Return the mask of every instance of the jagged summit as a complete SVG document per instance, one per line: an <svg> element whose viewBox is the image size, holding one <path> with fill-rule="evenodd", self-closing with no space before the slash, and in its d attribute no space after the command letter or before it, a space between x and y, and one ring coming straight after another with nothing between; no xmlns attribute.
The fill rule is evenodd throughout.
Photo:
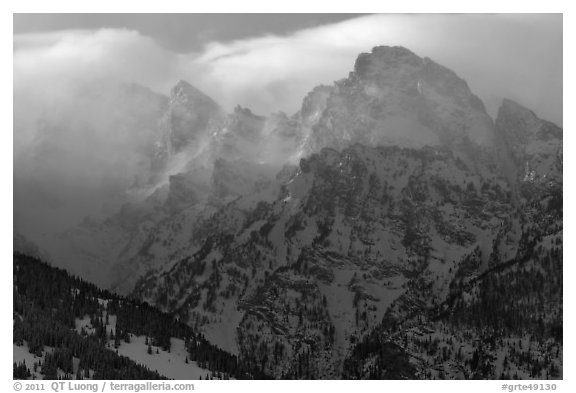
<svg viewBox="0 0 576 393"><path fill-rule="evenodd" d="M426 61L404 47L396 46L392 47L388 46L379 46L373 48L371 53L361 53L355 62L354 69L355 74L361 77L367 77L371 76L373 71L377 71L378 68L383 69L395 67L402 65L410 65L416 67L420 67Z"/></svg>
<svg viewBox="0 0 576 393"><path fill-rule="evenodd" d="M453 71L435 62L427 57L420 57L411 51L403 47L378 46L372 49L372 53L363 53L358 56L354 68L353 79L357 78L365 82L377 83L377 85L393 87L402 92L412 95L425 95L433 89L436 93L455 100L462 105L469 105L480 112L485 112L484 103L471 92L465 80L461 78Z"/></svg>
<svg viewBox="0 0 576 393"><path fill-rule="evenodd" d="M518 111L529 112L533 113L532 111L515 101L509 98L503 98L501 106L499 109L501 110L510 111Z"/></svg>
<svg viewBox="0 0 576 393"><path fill-rule="evenodd" d="M509 98L503 98L501 105L498 112L497 118L503 115L509 116L512 115L521 116L525 117L538 118L538 115L534 111L515 101Z"/></svg>
<svg viewBox="0 0 576 393"><path fill-rule="evenodd" d="M373 48L372 53L376 55L403 57L419 57L408 49L402 46L393 46L381 45Z"/></svg>
<svg viewBox="0 0 576 393"><path fill-rule="evenodd" d="M528 138L548 139L553 138L562 138L562 129L550 122L540 119L533 111L510 99L504 98L498 112L496 120L496 126L510 138L514 138L516 142L525 143Z"/></svg>
<svg viewBox="0 0 576 393"><path fill-rule="evenodd" d="M557 137L561 137L561 128L554 124L545 120L540 119L533 111L510 99L504 98L498 112L496 120L496 124L506 125L502 123L511 123L515 129L519 129L524 133L534 133L539 131L543 127L550 129L556 129L557 132L551 131Z"/></svg>
<svg viewBox="0 0 576 393"><path fill-rule="evenodd" d="M537 118L536 114L531 110L511 99L507 98L503 98L501 105L498 111L497 118L504 116L508 116L513 114L517 116Z"/></svg>
<svg viewBox="0 0 576 393"><path fill-rule="evenodd" d="M211 125L213 123L223 116L223 111L219 104L210 97L184 80L179 80L171 90L168 108L162 121L163 134L158 154L161 161L165 161L169 157L183 150L192 142L197 142L208 133Z"/></svg>
<svg viewBox="0 0 576 393"><path fill-rule="evenodd" d="M448 146L454 150L465 151L464 155L471 155L470 146L477 148L491 148L494 144L495 136L493 120L487 113L481 100L470 91L467 83L454 72L427 58L422 58L404 47L378 46L369 53L363 53L359 55L348 78L336 82L334 86L316 88L305 98L300 112L306 141L303 149L306 153L319 151L321 147L342 148L352 143L360 143L372 146L385 145L419 148L425 146Z"/></svg>
<svg viewBox="0 0 576 393"><path fill-rule="evenodd" d="M175 99L179 101L186 101L192 104L197 103L203 102L215 106L219 105L209 96L200 90L184 80L180 80L170 89L170 97L173 101Z"/></svg>

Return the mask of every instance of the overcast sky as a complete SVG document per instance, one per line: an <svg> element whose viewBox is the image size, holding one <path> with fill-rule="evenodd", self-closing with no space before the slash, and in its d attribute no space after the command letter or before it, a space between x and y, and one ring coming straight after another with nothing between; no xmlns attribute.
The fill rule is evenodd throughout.
<svg viewBox="0 0 576 393"><path fill-rule="evenodd" d="M185 79L203 90L229 109L239 103L261 113L281 110L291 113L298 109L305 94L319 83L327 84L347 76L358 54L378 45L403 45L422 56L427 56L457 72L485 102L493 116L503 96L511 98L531 108L543 118L562 124L562 15L490 15L484 14L436 15L264 14L14 14L14 89L24 95L35 94L37 102L43 93L50 102L55 89L87 80L109 79L141 83L165 94L178 79Z"/></svg>
<svg viewBox="0 0 576 393"><path fill-rule="evenodd" d="M111 28L126 28L136 30L144 35L152 37L157 40L159 44L169 49L180 52L187 52L201 49L203 45L209 41L231 40L268 34L288 34L299 29L337 22L352 18L361 14L14 14L14 34L63 30Z"/></svg>

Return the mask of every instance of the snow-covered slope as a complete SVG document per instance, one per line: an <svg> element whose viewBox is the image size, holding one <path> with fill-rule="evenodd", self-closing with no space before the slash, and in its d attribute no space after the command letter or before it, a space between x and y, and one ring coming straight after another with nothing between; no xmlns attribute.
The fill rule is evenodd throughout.
<svg viewBox="0 0 576 393"><path fill-rule="evenodd" d="M170 347L168 351L160 346L152 344L152 340L145 336L137 336L133 334L129 334L129 341L109 339L106 345L110 350L115 351L121 356L125 356L137 363L168 378L184 380L191 379L205 379L212 375L212 371L199 367L197 361L190 361L188 358L189 354L183 340L178 338L170 338ZM94 335L95 329L90 322L90 317L86 316L81 319L76 319L76 329L79 334ZM105 329L112 337L116 334L116 315L104 313Z"/></svg>

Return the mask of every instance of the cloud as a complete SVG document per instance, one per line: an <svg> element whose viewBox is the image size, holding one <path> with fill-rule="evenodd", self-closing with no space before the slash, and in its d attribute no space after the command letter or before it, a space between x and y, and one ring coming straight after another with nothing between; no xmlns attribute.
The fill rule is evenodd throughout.
<svg viewBox="0 0 576 393"><path fill-rule="evenodd" d="M86 80L105 77L120 80L126 79L147 84L153 84L165 74L171 74L170 65L175 59L173 54L163 49L151 38L143 36L135 31L119 29L101 29L96 31L78 30L18 35L14 36L14 67L18 77L33 77L36 81L49 77L57 77L59 81L76 81L80 78ZM23 81L17 79L18 85Z"/></svg>
<svg viewBox="0 0 576 393"><path fill-rule="evenodd" d="M426 56L452 69L469 82L472 89L485 100L493 116L503 97L513 98L532 108L542 116L558 123L562 123L562 19L560 15L372 15L325 26L302 30L285 37L268 36L225 43L209 43L200 56L190 59L187 68L197 70L191 77L195 83L229 105L235 100L262 112L281 109L291 112L297 110L303 96L318 83L329 84L348 75L358 54L378 45L399 45L407 47L421 56Z"/></svg>
<svg viewBox="0 0 576 393"><path fill-rule="evenodd" d="M15 222L39 230L48 230L78 221L86 214L97 212L106 203L122 195L122 191L145 169L149 146L158 132L158 125L147 111L155 111L154 94L144 95L137 107L128 99L129 91L122 84L130 82L157 85L172 75L171 65L175 64L174 55L162 49L154 41L133 31L104 29L96 31L72 31L14 36L14 150Z"/></svg>
<svg viewBox="0 0 576 393"><path fill-rule="evenodd" d="M427 56L457 72L485 102L493 115L502 97L512 98L536 111L542 117L562 124L562 17L558 15L371 15L328 25L305 29L283 36L270 35L227 42L208 42L199 53L177 53L164 48L153 39L133 30L119 29L80 30L14 35L14 136L15 190L37 195L35 202L38 209L48 209L43 204L78 206L76 218L95 209L97 202L110 197L141 172L146 153L143 147L157 130L142 131L142 124L133 124L126 120L126 113L137 113L139 109L128 107L118 86L123 83L139 83L165 95L178 79L185 79L211 96L229 111L238 103L262 114L281 110L291 114L298 109L306 93L319 84L329 84L348 75L358 54L378 45L403 45L422 56ZM20 200L15 207L21 211L29 208ZM38 150L48 140L51 151Z"/></svg>
<svg viewBox="0 0 576 393"><path fill-rule="evenodd" d="M285 36L264 36L229 42L208 42L200 53L178 54L162 48L156 41L135 31L114 29L87 31L82 30L18 35L14 38L14 56L15 92L31 88L30 94L41 100L46 95L70 95L69 89L88 82L99 83L103 80L137 82L164 94L177 79L186 79L212 96L229 110L239 103L263 114L279 110L293 112L297 110L304 95L319 83L329 84L348 75L359 52L369 51L375 45L403 45L423 56L427 56L459 73L483 99L489 101L510 97L523 102L550 120L561 122L562 15L441 15L371 15L333 24L301 30Z"/></svg>

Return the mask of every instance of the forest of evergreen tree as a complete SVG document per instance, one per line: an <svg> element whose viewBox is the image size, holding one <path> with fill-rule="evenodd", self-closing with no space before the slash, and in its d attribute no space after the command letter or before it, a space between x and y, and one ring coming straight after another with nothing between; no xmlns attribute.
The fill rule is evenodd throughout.
<svg viewBox="0 0 576 393"><path fill-rule="evenodd" d="M170 315L162 312L146 303L120 296L96 286L36 258L14 253L14 298L13 311L14 315L13 340L16 345L27 344L29 352L39 357L44 356L44 361L33 365L14 363L14 378L22 379L31 377L31 366L40 372L45 379L71 378L73 373L73 358L79 359L79 366L75 376L78 380L89 376L93 379L159 379L164 377L107 347L108 340L114 340L114 347L118 348L122 341L129 342L131 336L147 336L151 344L169 352L172 338L179 338L185 341L190 361L196 361L201 368L205 368L224 379L232 377L238 379L267 378L260 370L245 368L234 355L228 353L208 342L203 335ZM76 320L89 315L94 334L76 332ZM105 320L107 315L116 315L116 334L107 330ZM44 351L48 346L52 351Z"/></svg>

